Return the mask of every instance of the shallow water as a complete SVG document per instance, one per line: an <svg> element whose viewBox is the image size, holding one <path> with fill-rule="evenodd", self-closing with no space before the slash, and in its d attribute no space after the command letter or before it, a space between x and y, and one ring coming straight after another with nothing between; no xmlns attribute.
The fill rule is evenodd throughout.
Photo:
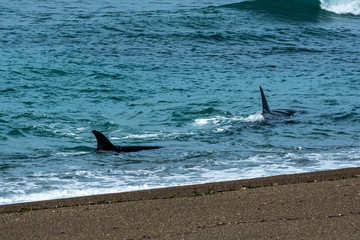
<svg viewBox="0 0 360 240"><path fill-rule="evenodd" d="M140 4L128 0L115 3L107 1L33 1L13 1L0 4L0 145L0 204L190 184L359 166L360 162L360 97L360 48L359 1L325 1L299 0L285 5L283 0L269 2L264 0L250 1L144 1ZM159 145L165 148L133 153L95 154L96 140L90 131L94 129L104 132L115 145ZM261 115L260 84L263 88L271 108L292 107L300 112L289 119L265 121Z"/></svg>

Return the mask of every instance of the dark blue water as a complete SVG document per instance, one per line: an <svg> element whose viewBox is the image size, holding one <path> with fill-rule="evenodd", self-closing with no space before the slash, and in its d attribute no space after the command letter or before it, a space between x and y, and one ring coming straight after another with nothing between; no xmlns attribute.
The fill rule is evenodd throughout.
<svg viewBox="0 0 360 240"><path fill-rule="evenodd" d="M273 1L180 1L174 0L152 1L81 1L40 0L22 1L0 1L0 204L180 185L360 166L360 2L356 1L277 0ZM162 149L132 153L95 154L96 140L90 131L94 129L104 132L115 145L161 145ZM290 107L295 108L301 112L290 118L266 122L261 115L260 84L264 89L271 108Z"/></svg>

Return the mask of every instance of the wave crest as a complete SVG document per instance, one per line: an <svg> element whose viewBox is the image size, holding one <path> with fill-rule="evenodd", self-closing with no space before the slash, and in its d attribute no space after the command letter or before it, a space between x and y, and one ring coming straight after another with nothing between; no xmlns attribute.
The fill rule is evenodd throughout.
<svg viewBox="0 0 360 240"><path fill-rule="evenodd" d="M320 0L320 5L322 9L339 14L349 14L360 15L360 0Z"/></svg>
<svg viewBox="0 0 360 240"><path fill-rule="evenodd" d="M307 18L312 15L316 16L319 12L319 11L324 10L338 14L349 14L360 15L360 0L290 0L292 1L286 0L246 0L238 3L223 5L228 7L244 9L259 10L277 13L281 13L287 15L295 15L299 17Z"/></svg>

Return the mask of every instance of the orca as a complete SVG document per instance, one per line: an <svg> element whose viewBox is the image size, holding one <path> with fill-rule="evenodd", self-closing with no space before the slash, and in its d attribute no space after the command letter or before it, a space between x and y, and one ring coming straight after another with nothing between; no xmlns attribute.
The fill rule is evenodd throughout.
<svg viewBox="0 0 360 240"><path fill-rule="evenodd" d="M261 86L260 85L260 89L262 101L262 114L265 120L266 119L279 119L283 117L290 117L294 115L297 111L293 109L278 109L270 110L270 108L266 99L265 95Z"/></svg>
<svg viewBox="0 0 360 240"><path fill-rule="evenodd" d="M92 132L95 136L97 140L97 149L94 151L104 151L123 152L136 152L144 150L158 149L162 147L158 146L114 146L107 137L100 132L95 130L92 131Z"/></svg>

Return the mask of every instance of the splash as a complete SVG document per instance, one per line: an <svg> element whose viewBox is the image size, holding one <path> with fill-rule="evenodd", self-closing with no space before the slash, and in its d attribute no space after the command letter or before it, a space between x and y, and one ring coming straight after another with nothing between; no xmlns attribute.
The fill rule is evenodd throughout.
<svg viewBox="0 0 360 240"><path fill-rule="evenodd" d="M227 118L222 116L215 116L217 117L207 118L203 118L195 119L194 125L199 126L203 126L209 124L215 124L215 125L222 121L226 121L230 119L231 118Z"/></svg>
<svg viewBox="0 0 360 240"><path fill-rule="evenodd" d="M261 113L259 112L254 114L253 114L246 117L237 116L228 118L230 117L217 116L210 118L203 118L195 119L194 124L196 126L203 126L211 124L214 125L224 124L228 124L232 122L260 122L264 120L264 119Z"/></svg>
<svg viewBox="0 0 360 240"><path fill-rule="evenodd" d="M264 120L264 118L260 112L256 112L258 113L247 116L249 117L242 118L238 118L238 120L246 122L260 122Z"/></svg>
<svg viewBox="0 0 360 240"><path fill-rule="evenodd" d="M333 12L339 14L349 14L360 15L360 0L320 0L320 5L322 9Z"/></svg>

